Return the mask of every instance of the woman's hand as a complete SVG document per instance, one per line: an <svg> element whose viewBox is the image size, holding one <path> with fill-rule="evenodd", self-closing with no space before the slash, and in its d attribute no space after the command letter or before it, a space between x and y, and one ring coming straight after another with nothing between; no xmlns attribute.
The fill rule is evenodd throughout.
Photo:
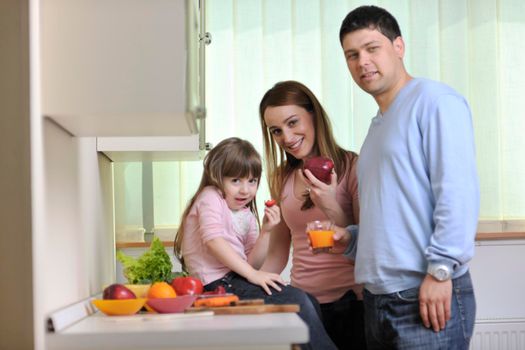
<svg viewBox="0 0 525 350"><path fill-rule="evenodd" d="M331 224L331 226L334 232L333 235L334 244L330 252L332 254L340 254L344 253L350 243L351 239L350 233L344 228ZM308 248L313 254L312 244L308 234L307 235Z"/></svg>
<svg viewBox="0 0 525 350"><path fill-rule="evenodd" d="M281 215L279 206L275 205L270 206L272 207L265 207L264 211L264 215L261 229L262 233L269 233L272 229L278 225L281 219Z"/></svg>
<svg viewBox="0 0 525 350"><path fill-rule="evenodd" d="M334 246L332 250L332 253L337 254L342 254L346 249L350 243L351 239L350 233L344 228L333 225L334 232L334 236L333 234L334 242Z"/></svg>
<svg viewBox="0 0 525 350"><path fill-rule="evenodd" d="M326 216L337 225L344 226L350 224L350 217L343 211L336 198L337 192L337 174L332 169L330 184L326 184L318 179L308 170L304 170L305 177L303 176L305 182L311 199L316 206L323 211Z"/></svg>
<svg viewBox="0 0 525 350"><path fill-rule="evenodd" d="M253 272L246 276L247 280L252 283L261 286L265 291L268 295L272 295L270 288L271 287L278 291L282 290L279 284L284 285L286 284L279 275L274 273L267 272L259 270L253 270Z"/></svg>
<svg viewBox="0 0 525 350"><path fill-rule="evenodd" d="M331 176L331 180L330 184L326 184L318 179L308 170L304 170L305 178L306 185L309 190L310 197L314 203L317 207L324 211L328 208L331 208L336 201L337 181L337 174L332 169Z"/></svg>

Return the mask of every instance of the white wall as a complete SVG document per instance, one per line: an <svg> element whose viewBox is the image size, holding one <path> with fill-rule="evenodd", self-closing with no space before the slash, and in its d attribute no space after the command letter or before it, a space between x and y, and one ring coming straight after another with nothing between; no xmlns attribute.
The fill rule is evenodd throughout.
<svg viewBox="0 0 525 350"><path fill-rule="evenodd" d="M48 119L43 120L43 149L42 190L42 201L38 204L37 211L43 213L41 222L33 231L34 255L35 265L38 270L34 277L35 307L37 348L43 348L43 337L46 317L49 313L86 298L102 290L103 286L115 281L113 216L112 195L112 169L111 162L101 154L96 153L96 138L78 138L73 136L60 126Z"/></svg>
<svg viewBox="0 0 525 350"><path fill-rule="evenodd" d="M477 241L475 255L470 264L470 269L474 285L477 304L476 320L525 319L525 302L523 298L525 287L525 240L500 240L498 241Z"/></svg>

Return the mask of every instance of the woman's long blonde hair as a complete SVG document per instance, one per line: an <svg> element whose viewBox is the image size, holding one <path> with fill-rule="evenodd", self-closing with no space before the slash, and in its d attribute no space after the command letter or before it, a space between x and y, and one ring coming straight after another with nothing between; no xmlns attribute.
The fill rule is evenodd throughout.
<svg viewBox="0 0 525 350"><path fill-rule="evenodd" d="M181 218L181 222L175 237L174 246L174 252L185 270L182 254L182 242L184 235L185 220L189 213L196 199L206 186L213 186L220 190L224 198L224 177L231 177L238 178L251 177L255 178L260 182L262 167L260 156L251 143L236 137L232 137L222 141L213 148L205 157L203 163L204 169L200 184L196 192L191 199L185 209ZM251 211L255 216L259 225L259 219L255 198L247 205Z"/></svg>
<svg viewBox="0 0 525 350"><path fill-rule="evenodd" d="M306 86L296 81L283 81L276 84L266 92L260 103L259 110L261 127L263 136L266 170L268 174L268 183L272 198L280 199L285 180L296 169L302 167L303 161L284 151L274 140L264 120L264 113L268 107L272 107L292 105L302 107L312 115L315 132L315 151L318 155L330 158L333 160L336 173L340 182L357 155L340 147L335 140L330 122L326 113L318 99ZM308 197L302 209L310 208L313 204Z"/></svg>

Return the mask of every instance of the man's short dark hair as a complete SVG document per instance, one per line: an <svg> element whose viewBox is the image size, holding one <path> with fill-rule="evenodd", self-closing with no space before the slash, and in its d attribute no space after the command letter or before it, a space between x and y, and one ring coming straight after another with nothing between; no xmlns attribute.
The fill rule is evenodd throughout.
<svg viewBox="0 0 525 350"><path fill-rule="evenodd" d="M382 8L375 6L360 6L350 12L342 22L339 34L341 45L345 36L350 33L362 29L376 29L388 38L393 42L398 37L402 35L398 24L396 20L389 12Z"/></svg>

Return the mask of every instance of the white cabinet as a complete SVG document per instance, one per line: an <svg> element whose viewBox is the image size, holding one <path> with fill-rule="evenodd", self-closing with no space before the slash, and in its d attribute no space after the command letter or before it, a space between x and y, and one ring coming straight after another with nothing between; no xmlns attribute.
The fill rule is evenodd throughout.
<svg viewBox="0 0 525 350"><path fill-rule="evenodd" d="M157 160L156 152L167 159L185 159L199 156L204 147L204 88L204 50L200 48L201 17L198 0L47 0L41 2L40 31L42 113L75 136L97 136L97 149L105 153L113 160Z"/></svg>

